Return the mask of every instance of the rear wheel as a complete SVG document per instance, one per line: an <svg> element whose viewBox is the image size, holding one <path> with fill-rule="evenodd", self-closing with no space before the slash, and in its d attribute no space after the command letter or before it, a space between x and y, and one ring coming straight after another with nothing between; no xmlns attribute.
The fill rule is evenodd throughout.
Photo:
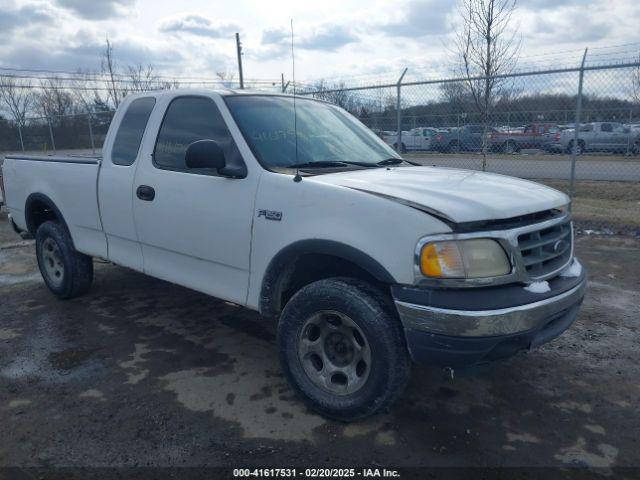
<svg viewBox="0 0 640 480"><path fill-rule="evenodd" d="M283 370L292 387L298 392L310 407L327 417L344 421L351 421L371 415L390 405L403 391L410 374L410 362L401 325L388 299L378 290L365 282L344 278L334 278L318 281L304 287L287 303L278 325L278 342Z"/></svg>
<svg viewBox="0 0 640 480"><path fill-rule="evenodd" d="M518 149L518 148L515 142L511 141L507 141L503 146L502 151L506 154L512 154L517 153Z"/></svg>
<svg viewBox="0 0 640 480"><path fill-rule="evenodd" d="M584 153L584 142L580 140L579 140L575 149L576 155L580 155ZM574 149L574 142L572 139L569 143L568 148L568 153L573 153Z"/></svg>
<svg viewBox="0 0 640 480"><path fill-rule="evenodd" d="M39 226L36 233L36 253L38 265L43 278L48 288L57 296L62 299L69 299L86 293L92 284L93 276L93 267L92 258L76 251L69 234L64 226L57 222L47 221Z"/></svg>

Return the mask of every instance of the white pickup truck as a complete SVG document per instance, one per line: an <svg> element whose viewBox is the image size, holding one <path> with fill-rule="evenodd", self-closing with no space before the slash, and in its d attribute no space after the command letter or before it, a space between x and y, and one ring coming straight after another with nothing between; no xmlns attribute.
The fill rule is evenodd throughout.
<svg viewBox="0 0 640 480"><path fill-rule="evenodd" d="M431 149L431 144L432 138L440 131L434 128L417 127L405 132L402 132L401 139L401 153L409 151L425 151ZM382 137L385 142L397 151L397 134L389 134Z"/></svg>
<svg viewBox="0 0 640 480"><path fill-rule="evenodd" d="M409 376L411 360L455 368L491 361L540 345L559 335L574 322L586 287L585 273L573 253L573 235L567 196L543 185L504 176L452 169L415 166L399 157L392 149L344 110L323 102L291 96L225 91L172 91L140 93L126 98L116 113L100 157L8 156L3 166L5 199L15 231L35 236L38 265L48 289L63 300L88 292L93 276L92 257L102 259L242 305L278 322L278 343L283 371L295 390L316 410L331 418L353 421L381 410L399 396Z"/></svg>

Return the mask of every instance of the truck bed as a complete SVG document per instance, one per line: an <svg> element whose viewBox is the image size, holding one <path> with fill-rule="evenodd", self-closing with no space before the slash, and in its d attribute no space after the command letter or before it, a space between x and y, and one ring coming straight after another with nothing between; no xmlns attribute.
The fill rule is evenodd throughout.
<svg viewBox="0 0 640 480"><path fill-rule="evenodd" d="M30 202L38 201L38 197L48 197L60 210L65 212L64 218L78 251L95 255L99 252L106 252L106 244L102 230L97 195L97 183L101 160L101 156L65 155L7 155L2 166L6 196L4 202L9 210L16 225L23 230L28 230L25 214L25 209ZM39 192L35 195L29 195L30 192Z"/></svg>
<svg viewBox="0 0 640 480"><path fill-rule="evenodd" d="M16 160L24 160L44 162L65 163L97 164L102 159L102 155L39 155L17 154L10 154L5 156L5 160L9 159Z"/></svg>

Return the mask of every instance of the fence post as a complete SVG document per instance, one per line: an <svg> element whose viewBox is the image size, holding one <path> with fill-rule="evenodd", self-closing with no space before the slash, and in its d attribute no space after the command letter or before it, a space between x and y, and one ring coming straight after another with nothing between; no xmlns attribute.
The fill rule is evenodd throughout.
<svg viewBox="0 0 640 480"><path fill-rule="evenodd" d="M18 122L17 125L19 137L20 144L22 152L26 151L25 150L22 132L22 128L21 127L20 122Z"/></svg>
<svg viewBox="0 0 640 480"><path fill-rule="evenodd" d="M93 133L92 128L92 122L91 124L92 117L91 113L88 113L88 122L90 141L92 150L92 154L96 155L95 154L95 146Z"/></svg>
<svg viewBox="0 0 640 480"><path fill-rule="evenodd" d="M401 102L401 83L406 73L408 68L405 68L398 80L397 85L397 125L396 148L397 153L401 153L402 149L402 133Z"/></svg>
<svg viewBox="0 0 640 480"><path fill-rule="evenodd" d="M632 138L631 129L629 126L629 132L627 135L627 155L632 154L631 136ZM630 124L632 123L633 115L633 107L629 107L629 112L628 123Z"/></svg>
<svg viewBox="0 0 640 480"><path fill-rule="evenodd" d="M579 74L578 94L577 97L576 112L574 126L574 135L572 153L571 166L570 181L569 196L571 200L569 208L571 209L575 192L575 175L577 155L578 145L578 140L582 109L582 102L584 71L584 67L588 50L588 48L586 48L583 56Z"/></svg>
<svg viewBox="0 0 640 480"><path fill-rule="evenodd" d="M45 117L47 118L48 127L50 135L51 142L52 144L52 148L55 155L56 153L56 149L53 132L51 123L49 117Z"/></svg>

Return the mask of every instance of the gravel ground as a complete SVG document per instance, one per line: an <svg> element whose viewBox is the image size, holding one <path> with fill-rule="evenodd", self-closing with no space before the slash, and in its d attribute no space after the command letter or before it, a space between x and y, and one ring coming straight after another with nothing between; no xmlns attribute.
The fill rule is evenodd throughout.
<svg viewBox="0 0 640 480"><path fill-rule="evenodd" d="M97 263L94 287L88 295L71 301L57 301L46 289L37 272L32 245L6 247L19 239L9 232L5 214L0 215L0 292L0 467L172 467L317 466L598 467L597 474L608 474L611 467L640 467L638 399L640 395L640 278L640 241L627 237L580 236L576 251L590 272L590 287L578 321L564 336L541 348L483 368L456 372L453 377L438 369L416 365L408 390L391 411L360 423L344 424L328 421L307 410L288 387L280 372L274 340L275 327L254 313L198 293L115 266Z"/></svg>

